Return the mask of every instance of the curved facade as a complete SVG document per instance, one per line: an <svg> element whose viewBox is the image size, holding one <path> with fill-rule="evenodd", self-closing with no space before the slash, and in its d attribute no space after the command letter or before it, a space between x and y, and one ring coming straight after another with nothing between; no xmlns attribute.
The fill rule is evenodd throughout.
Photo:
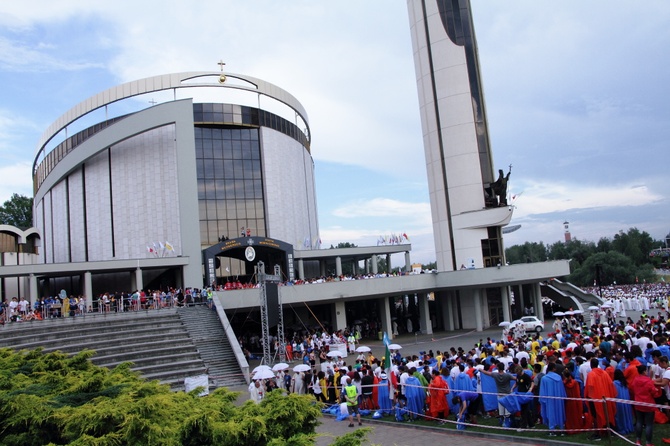
<svg viewBox="0 0 670 446"><path fill-rule="evenodd" d="M222 237L237 238L243 228L252 235L270 237L291 243L318 238L318 230L313 161L310 152L307 118L303 107L288 93L269 83L253 78L236 75L226 75L244 82L239 84L218 83L220 73L182 73L139 80L108 90L82 102L54 122L40 140L34 163L34 223L43 236L41 259L44 263L82 262L139 259L155 256L181 256L190 258L183 270L184 286L202 286L201 250L216 243ZM142 94L162 90L175 90L175 99L129 114L108 118L58 142L56 138L93 110ZM265 96L284 105L296 118L294 123L264 108L217 101L219 94L227 89L242 90L252 95ZM227 273L244 273L240 263L227 265ZM176 99L178 89L181 96L195 88L198 98ZM203 87L217 90L209 97ZM48 143L55 147L47 151Z"/></svg>

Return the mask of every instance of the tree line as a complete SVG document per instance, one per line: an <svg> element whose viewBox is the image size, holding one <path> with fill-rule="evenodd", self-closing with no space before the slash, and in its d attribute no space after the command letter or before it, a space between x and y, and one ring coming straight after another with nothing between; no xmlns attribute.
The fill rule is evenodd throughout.
<svg viewBox="0 0 670 446"><path fill-rule="evenodd" d="M631 227L627 232L621 231L611 238L605 237L600 238L597 243L575 239L567 242L556 242L548 246L541 242L528 242L505 249L506 259L509 264L529 263L551 260L570 260L570 274L566 279L577 286L592 286L600 274L600 284L609 285L614 283L623 284L654 282L658 280L655 269L667 266L668 257L664 257L658 248L666 246L664 240L654 240L647 232ZM651 255L655 253L662 255Z"/></svg>

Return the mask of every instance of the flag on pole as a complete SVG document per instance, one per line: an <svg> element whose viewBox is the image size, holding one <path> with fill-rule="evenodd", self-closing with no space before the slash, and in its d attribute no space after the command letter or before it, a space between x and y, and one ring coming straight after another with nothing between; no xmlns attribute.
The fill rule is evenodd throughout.
<svg viewBox="0 0 670 446"><path fill-rule="evenodd" d="M385 346L384 366L384 370L388 372L390 370L391 364L391 357L389 347L390 342L386 331L383 334L383 342Z"/></svg>
<svg viewBox="0 0 670 446"><path fill-rule="evenodd" d="M174 251L174 249L173 245L171 245L167 240L165 243L165 248L169 251Z"/></svg>

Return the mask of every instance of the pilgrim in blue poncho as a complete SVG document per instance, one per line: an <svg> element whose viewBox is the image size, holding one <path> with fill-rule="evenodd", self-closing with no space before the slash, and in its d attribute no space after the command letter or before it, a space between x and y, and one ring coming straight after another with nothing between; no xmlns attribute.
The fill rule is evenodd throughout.
<svg viewBox="0 0 670 446"><path fill-rule="evenodd" d="M616 402L615 429L619 434L626 435L634 431L634 424L631 404L622 403ZM617 399L630 400L630 394L626 385L622 382L621 377L625 381L623 374L620 370L615 372L615 378L614 383L617 393ZM616 378L620 374L619 380Z"/></svg>
<svg viewBox="0 0 670 446"><path fill-rule="evenodd" d="M497 387L496 386L495 380L491 377L481 373L479 373L478 376L481 381L482 391L484 410L487 412L493 411L498 409Z"/></svg>
<svg viewBox="0 0 670 446"><path fill-rule="evenodd" d="M378 393L377 391L379 412L383 414L388 414L392 413L392 400L390 399L388 382L386 374L382 373L381 375L381 379L378 385Z"/></svg>
<svg viewBox="0 0 670 446"><path fill-rule="evenodd" d="M407 409L410 413L410 418L414 419L421 415L423 415L424 411L426 392L422 386L418 378L411 376L407 379L405 386L406 387Z"/></svg>
<svg viewBox="0 0 670 446"><path fill-rule="evenodd" d="M541 414L543 423L547 425L549 429L564 429L566 420L565 406L564 399L559 399L567 397L564 385L561 376L554 372L555 364L549 364L548 369L548 373L541 379L539 396L540 394Z"/></svg>

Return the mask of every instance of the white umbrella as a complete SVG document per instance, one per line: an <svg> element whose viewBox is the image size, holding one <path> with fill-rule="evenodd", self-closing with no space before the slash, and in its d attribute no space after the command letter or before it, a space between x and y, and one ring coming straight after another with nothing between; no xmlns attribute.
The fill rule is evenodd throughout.
<svg viewBox="0 0 670 446"><path fill-rule="evenodd" d="M564 312L564 315L573 315L576 313L573 311L568 311Z"/></svg>
<svg viewBox="0 0 670 446"><path fill-rule="evenodd" d="M389 344L388 347L391 350L398 350L403 349L401 348L403 347L398 344Z"/></svg>
<svg viewBox="0 0 670 446"><path fill-rule="evenodd" d="M309 365L305 364L298 364L292 369L296 372L303 372L311 370L311 368Z"/></svg>
<svg viewBox="0 0 670 446"><path fill-rule="evenodd" d="M574 310L573 313L576 314L582 314L585 312L582 310Z"/></svg>
<svg viewBox="0 0 670 446"><path fill-rule="evenodd" d="M272 368L273 371L279 371L288 369L290 367L288 364L280 362L280 363L275 364Z"/></svg>
<svg viewBox="0 0 670 446"><path fill-rule="evenodd" d="M370 352L371 350L371 348L367 346L358 346L360 347L356 348L356 352Z"/></svg>
<svg viewBox="0 0 670 446"><path fill-rule="evenodd" d="M590 311L595 311L599 310L599 307L597 306L589 306L588 309Z"/></svg>
<svg viewBox="0 0 670 446"><path fill-rule="evenodd" d="M612 305L610 303L606 303L602 305L601 304L601 308L612 308Z"/></svg>
<svg viewBox="0 0 670 446"><path fill-rule="evenodd" d="M252 370L252 374L254 374L259 371L262 370L267 370L272 371L272 369L270 366L266 365L259 365Z"/></svg>
<svg viewBox="0 0 670 446"><path fill-rule="evenodd" d="M266 379L270 379L275 377L275 373L271 370L262 369L260 370L259 370L253 375L252 380Z"/></svg>
<svg viewBox="0 0 670 446"><path fill-rule="evenodd" d="M341 352L337 350L332 350L334 351L329 351L327 354L327 356L332 358L333 357L341 357L343 356Z"/></svg>
<svg viewBox="0 0 670 446"><path fill-rule="evenodd" d="M503 327L507 327L507 326L511 325L511 323L507 321L503 321L499 323L499 326Z"/></svg>
<svg viewBox="0 0 670 446"><path fill-rule="evenodd" d="M558 311L560 312L556 312L552 314L555 316L561 317L566 315L565 314L565 313Z"/></svg>

